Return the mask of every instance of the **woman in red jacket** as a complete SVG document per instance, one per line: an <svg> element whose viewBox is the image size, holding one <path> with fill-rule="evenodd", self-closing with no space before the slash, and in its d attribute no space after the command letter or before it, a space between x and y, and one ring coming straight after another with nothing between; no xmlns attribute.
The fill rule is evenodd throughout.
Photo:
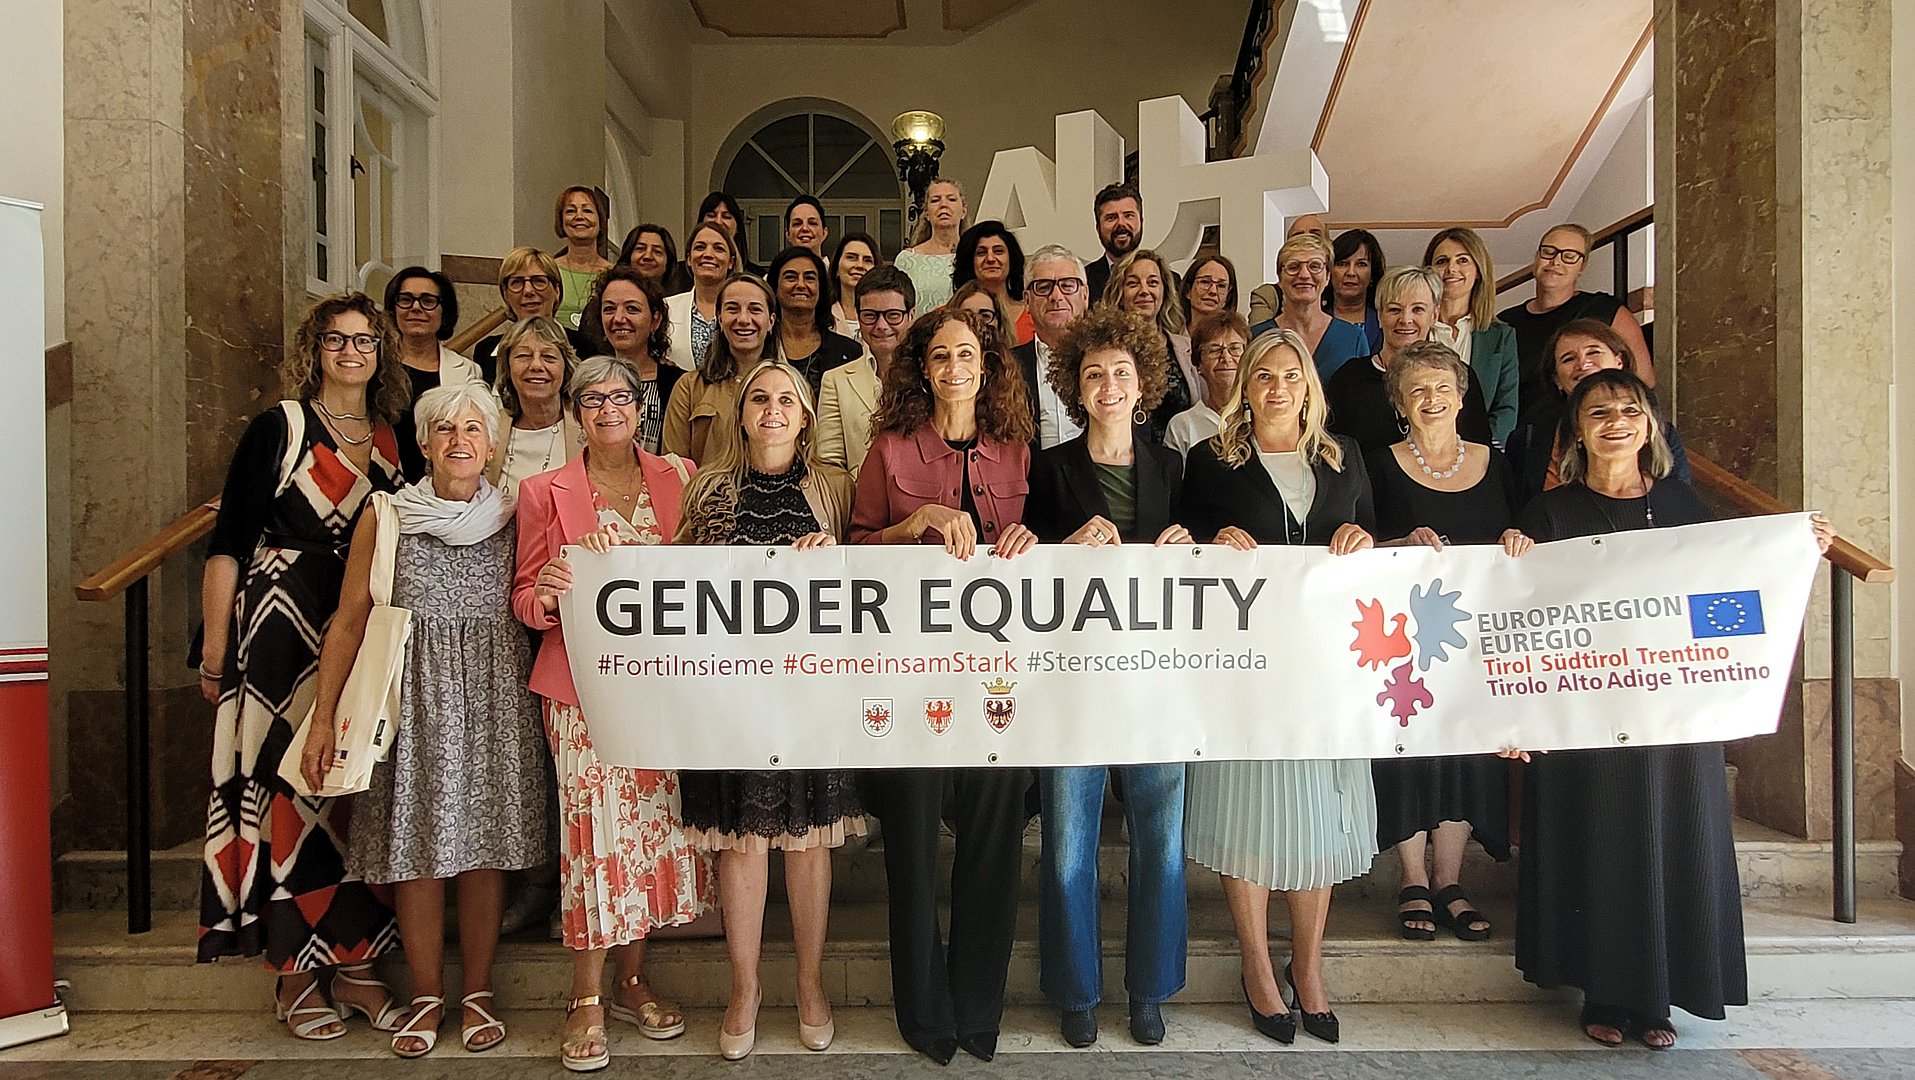
<svg viewBox="0 0 1915 1080"><path fill-rule="evenodd" d="M987 1062L995 1053L1018 904L1029 770L1014 768L900 768L866 774L865 793L882 823L890 909L889 933L895 1009L900 1032L913 1048L946 1065L960 1048ZM961 560L983 548L1008 559L1034 546L1035 537L1022 523L1033 425L1026 388L995 323L974 312L942 308L918 320L887 372L880 407L882 423L859 475L850 528L852 542L875 544L936 543ZM948 816L956 835L948 957L941 943L937 906L938 824ZM948 784L955 797L947 816L943 796Z"/></svg>
<svg viewBox="0 0 1915 1080"><path fill-rule="evenodd" d="M597 759L572 680L558 613L559 597L572 587L571 569L559 550L570 543L601 551L614 544L664 544L679 530L679 502L691 467L677 458L653 456L637 446L640 393L636 372L613 357L583 360L569 380L567 397L588 442L583 454L557 469L522 481L518 509L518 555L512 602L519 621L544 633L529 686L541 697L558 777L561 824L561 905L564 941L574 952L573 984L561 1049L561 1063L571 1071L592 1071L610 1063L604 1014L631 1023L650 1039L673 1038L685 1030L683 1011L653 994L642 974L645 939L658 927L688 923L712 908L713 882L709 859L697 851L680 823L677 773L610 766ZM601 1001L601 979L608 949L613 952L618 982L609 1009Z"/></svg>

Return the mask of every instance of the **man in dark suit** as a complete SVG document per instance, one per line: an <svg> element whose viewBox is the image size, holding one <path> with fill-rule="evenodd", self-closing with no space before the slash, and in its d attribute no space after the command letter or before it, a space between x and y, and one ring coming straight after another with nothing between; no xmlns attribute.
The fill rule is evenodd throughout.
<svg viewBox="0 0 1915 1080"><path fill-rule="evenodd" d="M1101 188L1094 200L1094 216L1099 239L1106 254L1084 267L1092 303L1102 298L1113 266L1140 246L1142 225L1141 194L1135 186L1125 183L1114 183Z"/></svg>
<svg viewBox="0 0 1915 1080"><path fill-rule="evenodd" d="M1036 448L1045 449L1071 439L1081 431L1045 378L1052 349L1060 342L1068 325L1088 308L1092 297L1079 259L1062 245L1045 245L1031 255L1025 265L1025 297L1035 330L1034 340L1011 351L1024 376L1036 433Z"/></svg>

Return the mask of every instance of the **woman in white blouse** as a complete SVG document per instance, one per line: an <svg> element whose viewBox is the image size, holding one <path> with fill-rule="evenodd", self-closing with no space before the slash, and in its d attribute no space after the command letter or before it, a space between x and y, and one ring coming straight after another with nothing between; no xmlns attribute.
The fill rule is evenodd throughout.
<svg viewBox="0 0 1915 1080"><path fill-rule="evenodd" d="M708 221L695 226L688 238L685 261L694 283L691 290L667 298L666 307L670 325L668 361L683 371L696 370L707 346L716 331L718 293L728 277L743 268L733 234L719 223Z"/></svg>

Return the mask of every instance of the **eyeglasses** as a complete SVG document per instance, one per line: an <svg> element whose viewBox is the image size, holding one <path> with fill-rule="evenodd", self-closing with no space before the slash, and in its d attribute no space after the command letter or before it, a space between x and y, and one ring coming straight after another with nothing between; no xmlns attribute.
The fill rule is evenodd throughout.
<svg viewBox="0 0 1915 1080"><path fill-rule="evenodd" d="M549 289L557 285L551 277L543 275L524 275L510 277L504 280L504 286L507 291L514 292Z"/></svg>
<svg viewBox="0 0 1915 1080"><path fill-rule="evenodd" d="M997 311L992 309L976 308L964 309L994 325L999 324L999 315Z"/></svg>
<svg viewBox="0 0 1915 1080"><path fill-rule="evenodd" d="M422 294L402 292L394 296L394 308L411 308L416 307L425 311L437 310L441 303L441 297L436 294Z"/></svg>
<svg viewBox="0 0 1915 1080"><path fill-rule="evenodd" d="M372 354L377 352L381 341L378 336L371 334L348 335L337 331L327 331L319 335L319 343L324 350L331 352L344 352L349 342L357 352L363 354Z"/></svg>
<svg viewBox="0 0 1915 1080"><path fill-rule="evenodd" d="M1224 291L1228 289L1229 283L1228 278L1204 277L1194 278L1192 284L1193 289L1201 288L1207 290Z"/></svg>
<svg viewBox="0 0 1915 1080"><path fill-rule="evenodd" d="M903 309L894 309L876 310L860 309L858 313L859 321L864 324L874 326L881 320L888 325L894 327L901 326L903 322L908 316L909 312Z"/></svg>
<svg viewBox="0 0 1915 1080"><path fill-rule="evenodd" d="M1202 351L1202 355L1208 359L1221 359L1227 357L1234 359L1241 359L1245 352L1246 347L1242 342L1227 345L1215 343L1207 344Z"/></svg>
<svg viewBox="0 0 1915 1080"><path fill-rule="evenodd" d="M1559 261L1566 266L1574 266L1584 262L1587 253L1576 249L1566 249L1542 244L1537 251L1538 258L1543 261Z"/></svg>
<svg viewBox="0 0 1915 1080"><path fill-rule="evenodd" d="M1307 273L1313 276L1326 274L1328 268L1326 263L1321 260L1312 260L1307 262L1291 261L1280 267L1280 272L1293 275L1301 273Z"/></svg>
<svg viewBox="0 0 1915 1080"><path fill-rule="evenodd" d="M636 402L637 394L628 388L607 393L591 392L580 393L576 398L577 405L583 410L597 410L608 404L619 406L630 406Z"/></svg>
<svg viewBox="0 0 1915 1080"><path fill-rule="evenodd" d="M1083 278L1069 277L1053 279L1035 279L1028 283L1027 290L1040 297L1050 297L1055 291L1067 296L1075 295L1087 286Z"/></svg>

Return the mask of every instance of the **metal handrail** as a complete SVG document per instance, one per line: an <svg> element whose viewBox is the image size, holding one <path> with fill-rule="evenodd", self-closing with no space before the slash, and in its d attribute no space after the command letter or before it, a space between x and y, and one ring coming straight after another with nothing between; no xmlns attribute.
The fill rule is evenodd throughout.
<svg viewBox="0 0 1915 1080"><path fill-rule="evenodd" d="M453 352L465 354L478 342L490 334L508 320L509 316L507 309L500 307L468 325L465 329L457 331L445 344Z"/></svg>
<svg viewBox="0 0 1915 1080"><path fill-rule="evenodd" d="M1895 580L1894 567L1845 540L1838 539L1824 556L1834 569L1830 574L1831 674L1832 853L1833 919L1845 923L1856 923L1855 761L1853 629L1853 582L1886 583ZM1689 460L1694 480L1734 507L1752 514L1795 513L1791 507L1706 458L1691 454Z"/></svg>

